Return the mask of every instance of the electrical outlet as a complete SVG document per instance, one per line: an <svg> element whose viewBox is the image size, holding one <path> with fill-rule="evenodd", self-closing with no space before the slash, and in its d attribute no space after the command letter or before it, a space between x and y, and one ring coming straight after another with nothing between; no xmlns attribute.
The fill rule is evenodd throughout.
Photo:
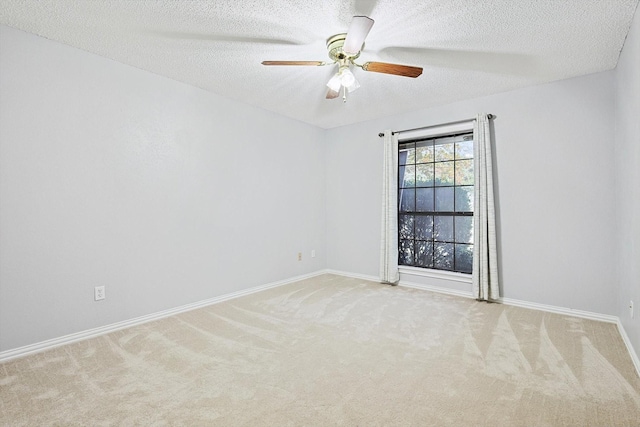
<svg viewBox="0 0 640 427"><path fill-rule="evenodd" d="M316 252L317 251L313 250L311 252L311 258L315 258L316 254Z"/></svg>
<svg viewBox="0 0 640 427"><path fill-rule="evenodd" d="M629 304L630 316L632 320L634 317L634 303L631 299Z"/></svg>
<svg viewBox="0 0 640 427"><path fill-rule="evenodd" d="M97 301L105 299L105 286L96 286L94 289L94 300Z"/></svg>
<svg viewBox="0 0 640 427"><path fill-rule="evenodd" d="M301 261L302 259L302 253L300 252L298 252L298 261Z"/></svg>

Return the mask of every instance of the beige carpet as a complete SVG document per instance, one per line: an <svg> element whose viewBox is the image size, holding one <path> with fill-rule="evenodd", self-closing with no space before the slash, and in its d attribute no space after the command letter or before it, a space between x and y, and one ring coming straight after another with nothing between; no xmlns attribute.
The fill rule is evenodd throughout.
<svg viewBox="0 0 640 427"><path fill-rule="evenodd" d="M360 280L331 275L324 275L16 360L0 365L0 424L8 426L72 425L283 426L394 426L640 426L640 381L615 325L495 304L489 304L407 288L386 286Z"/></svg>

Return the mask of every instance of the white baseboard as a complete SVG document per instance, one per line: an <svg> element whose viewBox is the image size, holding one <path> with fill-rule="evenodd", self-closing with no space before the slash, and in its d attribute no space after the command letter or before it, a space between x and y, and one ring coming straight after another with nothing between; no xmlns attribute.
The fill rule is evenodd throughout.
<svg viewBox="0 0 640 427"><path fill-rule="evenodd" d="M45 351L57 347L96 337L102 335L123 329L168 317L174 315L258 292L317 276L326 273L322 270L308 274L298 276L279 281L270 283L200 301L123 321L71 334L13 349L0 352L0 363L13 359Z"/></svg>
<svg viewBox="0 0 640 427"><path fill-rule="evenodd" d="M593 312L574 309L537 303L530 302L509 298L501 298L498 302L508 305L542 311L565 315L610 323L616 323L620 320L617 316L601 314Z"/></svg>
<svg viewBox="0 0 640 427"><path fill-rule="evenodd" d="M630 354L635 367L637 373L640 378L640 360L637 353L636 353L634 348L622 324L620 319L618 318L616 323L620 334Z"/></svg>
<svg viewBox="0 0 640 427"><path fill-rule="evenodd" d="M330 269L326 269L323 273L337 275L354 278L380 283L380 278L375 276L366 275L357 273L348 272L337 270Z"/></svg>

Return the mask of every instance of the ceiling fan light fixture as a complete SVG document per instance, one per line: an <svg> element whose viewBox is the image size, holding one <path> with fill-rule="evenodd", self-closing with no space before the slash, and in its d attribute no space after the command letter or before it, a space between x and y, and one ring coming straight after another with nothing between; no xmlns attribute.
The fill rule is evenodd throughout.
<svg viewBox="0 0 640 427"><path fill-rule="evenodd" d="M340 80L342 85L348 88L357 82L353 73L347 68L340 70Z"/></svg>
<svg viewBox="0 0 640 427"><path fill-rule="evenodd" d="M353 92L360 87L359 83L356 79L354 75L348 67L341 67L338 72L334 75L332 77L327 84L328 88L335 92L339 92L342 88L342 87L346 88L349 92Z"/></svg>
<svg viewBox="0 0 640 427"><path fill-rule="evenodd" d="M332 76L332 77L327 84L327 87L334 91L335 92L339 92L342 84L341 79L340 73L339 72Z"/></svg>
<svg viewBox="0 0 640 427"><path fill-rule="evenodd" d="M347 86L345 86L346 88L349 92L350 93L360 88L360 85L358 81L354 79L354 81L351 85Z"/></svg>

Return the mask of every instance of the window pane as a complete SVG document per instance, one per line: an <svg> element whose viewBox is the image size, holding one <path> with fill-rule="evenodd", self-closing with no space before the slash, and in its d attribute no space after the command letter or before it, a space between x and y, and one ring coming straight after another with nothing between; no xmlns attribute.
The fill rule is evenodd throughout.
<svg viewBox="0 0 640 427"><path fill-rule="evenodd" d="M415 166L411 166L407 165L408 166L403 166L399 167L399 175L400 187L404 188L411 187L415 187Z"/></svg>
<svg viewBox="0 0 640 427"><path fill-rule="evenodd" d="M454 265L453 258L454 260L454 251L453 244L449 243L434 243L434 268L441 269L452 270Z"/></svg>
<svg viewBox="0 0 640 427"><path fill-rule="evenodd" d="M438 241L446 241L450 242L453 241L453 216L439 216L435 215L434 218L434 239Z"/></svg>
<svg viewBox="0 0 640 427"><path fill-rule="evenodd" d="M403 189L399 191L398 196L399 212L411 212L415 211L415 189Z"/></svg>
<svg viewBox="0 0 640 427"><path fill-rule="evenodd" d="M455 242L460 243L473 243L473 217L469 216L458 216L454 218L455 228Z"/></svg>
<svg viewBox="0 0 640 427"><path fill-rule="evenodd" d="M428 268L433 268L433 243L424 241L416 241L416 266Z"/></svg>
<svg viewBox="0 0 640 427"><path fill-rule="evenodd" d="M474 143L472 134L468 132L463 134L422 139L406 140L400 143L398 158L398 176L399 180L398 205L398 260L401 265L471 273L473 266L473 217L474 203Z"/></svg>
<svg viewBox="0 0 640 427"><path fill-rule="evenodd" d="M448 186L454 184L454 162L444 162L442 163L435 163L435 186Z"/></svg>
<svg viewBox="0 0 640 427"><path fill-rule="evenodd" d="M416 143L416 163L420 163L433 162L434 160L434 152L433 139L428 141L420 141Z"/></svg>
<svg viewBox="0 0 640 427"><path fill-rule="evenodd" d="M466 273L472 273L473 263L473 245L461 244L455 244L455 270Z"/></svg>
<svg viewBox="0 0 640 427"><path fill-rule="evenodd" d="M469 141L461 142L455 144L455 155L456 159L462 159L473 158L473 140Z"/></svg>
<svg viewBox="0 0 640 427"><path fill-rule="evenodd" d="M415 163L415 152L414 143L409 143L405 144L400 144L399 149L399 165L410 164Z"/></svg>
<svg viewBox="0 0 640 427"><path fill-rule="evenodd" d="M414 239L414 219L413 215L398 215L398 226L400 239Z"/></svg>
<svg viewBox="0 0 640 427"><path fill-rule="evenodd" d="M413 240L399 240L399 256L398 261L400 265L413 265Z"/></svg>
<svg viewBox="0 0 640 427"><path fill-rule="evenodd" d="M434 188L419 188L414 191L416 191L416 211L423 212L434 212Z"/></svg>
<svg viewBox="0 0 640 427"><path fill-rule="evenodd" d="M468 187L455 187L455 210L458 212L473 212L474 208L474 186Z"/></svg>
<svg viewBox="0 0 640 427"><path fill-rule="evenodd" d="M439 161L454 160L454 143L453 143L451 138L441 139L435 140L435 161Z"/></svg>
<svg viewBox="0 0 640 427"><path fill-rule="evenodd" d="M408 151L400 149L398 153L398 165L404 165L406 164L407 152Z"/></svg>
<svg viewBox="0 0 640 427"><path fill-rule="evenodd" d="M432 187L434 183L434 164L421 164L416 166L416 186L421 187Z"/></svg>
<svg viewBox="0 0 640 427"><path fill-rule="evenodd" d="M435 143L435 145L438 145L449 144L463 141L458 137L452 136L448 136L444 135L446 136L441 136L434 139Z"/></svg>
<svg viewBox="0 0 640 427"><path fill-rule="evenodd" d="M455 162L455 185L474 185L474 169L473 160L461 160Z"/></svg>
<svg viewBox="0 0 640 427"><path fill-rule="evenodd" d="M428 240L433 239L433 216L427 216L419 215L415 217L415 238L421 240Z"/></svg>
<svg viewBox="0 0 640 427"><path fill-rule="evenodd" d="M436 188L435 199L435 211L444 212L452 212L454 209L454 187L446 187L444 188Z"/></svg>

